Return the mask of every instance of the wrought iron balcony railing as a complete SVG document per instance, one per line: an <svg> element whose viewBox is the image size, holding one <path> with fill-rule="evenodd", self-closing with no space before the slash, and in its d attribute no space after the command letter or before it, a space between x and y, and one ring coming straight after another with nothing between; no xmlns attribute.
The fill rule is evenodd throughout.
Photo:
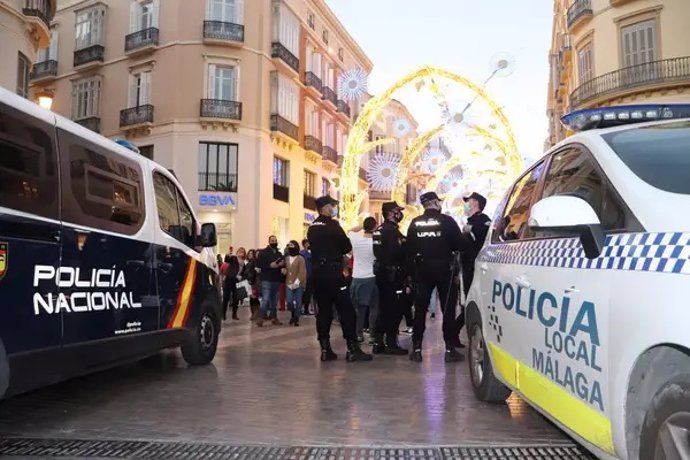
<svg viewBox="0 0 690 460"><path fill-rule="evenodd" d="M270 118L270 127L271 131L280 132L295 140L298 140L299 132L299 128L288 120L277 114L272 114Z"/></svg>
<svg viewBox="0 0 690 460"><path fill-rule="evenodd" d="M245 29L244 25L226 22L208 20L203 22L203 37L206 39L219 40L223 41L243 43L245 35Z"/></svg>
<svg viewBox="0 0 690 460"><path fill-rule="evenodd" d="M324 160L328 160L337 165L338 163L338 155L337 151L333 148L328 146L323 146L322 152L322 156Z"/></svg>
<svg viewBox="0 0 690 460"><path fill-rule="evenodd" d="M655 85L682 83L690 84L690 56L686 56L651 62L628 67L599 76L584 83L575 89L570 96L571 107L576 108L588 102L604 96L617 94L643 87Z"/></svg>
<svg viewBox="0 0 690 460"><path fill-rule="evenodd" d="M30 16L37 17L42 20L47 27L50 27L50 23L53 18L53 11L49 0L24 0L24 6L22 11L25 16Z"/></svg>
<svg viewBox="0 0 690 460"><path fill-rule="evenodd" d="M281 59L284 62L291 68L297 72L299 72L299 59L291 52L280 42L272 42L272 57Z"/></svg>
<svg viewBox="0 0 690 460"><path fill-rule="evenodd" d="M337 108L338 112L340 112L348 116L349 117L351 116L351 112L350 107L346 102L342 100L338 100L337 103Z"/></svg>
<svg viewBox="0 0 690 460"><path fill-rule="evenodd" d="M74 60L73 64L75 68L76 67L87 63L96 61L103 62L104 58L104 47L101 45L93 45L88 47L74 51Z"/></svg>
<svg viewBox="0 0 690 460"><path fill-rule="evenodd" d="M130 126L141 125L145 123L153 123L153 117L154 109L153 105L147 104L125 109L120 111L120 126L121 128Z"/></svg>
<svg viewBox="0 0 690 460"><path fill-rule="evenodd" d="M289 187L281 186L283 185L273 184L273 198L277 200L285 202L289 202Z"/></svg>
<svg viewBox="0 0 690 460"><path fill-rule="evenodd" d="M316 198L308 195L303 195L303 208L308 209L316 211Z"/></svg>
<svg viewBox="0 0 690 460"><path fill-rule="evenodd" d="M234 120L242 120L242 103L234 101L215 99L202 99L200 109L200 117L205 118L218 118Z"/></svg>
<svg viewBox="0 0 690 460"><path fill-rule="evenodd" d="M570 7L567 12L567 24L569 28L573 26L579 19L586 15L592 15L591 0L575 0L573 4Z"/></svg>
<svg viewBox="0 0 690 460"><path fill-rule="evenodd" d="M125 52L130 52L139 49L152 46L157 46L159 43L159 29L152 27L131 33L125 36Z"/></svg>
<svg viewBox="0 0 690 460"><path fill-rule="evenodd" d="M78 124L97 133L100 133L100 117L90 117L82 119L73 120Z"/></svg>
<svg viewBox="0 0 690 460"><path fill-rule="evenodd" d="M237 180L238 176L237 174L233 174L206 172L199 172L199 191L235 192L237 192Z"/></svg>
<svg viewBox="0 0 690 460"><path fill-rule="evenodd" d="M53 77L57 75L57 68L58 64L56 60L46 60L48 61L39 62L34 64L30 77L31 80L36 80L48 77Z"/></svg>
<svg viewBox="0 0 690 460"><path fill-rule="evenodd" d="M308 70L305 74L305 86L312 87L321 92L323 87L322 80L314 73Z"/></svg>
<svg viewBox="0 0 690 460"><path fill-rule="evenodd" d="M322 144L320 140L315 137L310 135L305 135L304 147L305 149L319 154L320 156L322 153Z"/></svg>
<svg viewBox="0 0 690 460"><path fill-rule="evenodd" d="M337 96L334 90L326 86L324 86L322 92L323 96L322 99L330 102L335 106L337 106Z"/></svg>

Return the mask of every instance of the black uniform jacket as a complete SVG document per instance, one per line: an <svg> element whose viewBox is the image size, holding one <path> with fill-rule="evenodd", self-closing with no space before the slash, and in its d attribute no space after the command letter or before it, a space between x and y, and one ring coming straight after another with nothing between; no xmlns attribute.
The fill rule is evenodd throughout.
<svg viewBox="0 0 690 460"><path fill-rule="evenodd" d="M310 226L307 233L307 238L310 244L311 254L311 260L315 266L321 262L342 263L343 256L351 252L352 248L351 242L338 222L330 217L320 215Z"/></svg>

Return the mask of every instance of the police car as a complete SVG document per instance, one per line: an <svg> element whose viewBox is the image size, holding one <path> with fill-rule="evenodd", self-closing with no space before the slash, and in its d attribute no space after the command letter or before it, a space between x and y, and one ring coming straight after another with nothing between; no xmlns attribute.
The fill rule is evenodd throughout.
<svg viewBox="0 0 690 460"><path fill-rule="evenodd" d="M471 379L476 396L483 401L503 401L514 391L601 458L658 459L690 458L690 146L690 105L645 105L582 110L563 117L563 123L577 133L557 145L515 182L496 210L490 233L477 259L475 276L467 304L468 348Z"/></svg>
<svg viewBox="0 0 690 460"><path fill-rule="evenodd" d="M0 87L0 396L7 396L98 369L152 354L163 348L181 346L184 358L191 364L206 364L214 358L220 327L220 302L216 280L217 269L212 247L217 244L214 224L199 224L180 185L168 170L121 146Z"/></svg>

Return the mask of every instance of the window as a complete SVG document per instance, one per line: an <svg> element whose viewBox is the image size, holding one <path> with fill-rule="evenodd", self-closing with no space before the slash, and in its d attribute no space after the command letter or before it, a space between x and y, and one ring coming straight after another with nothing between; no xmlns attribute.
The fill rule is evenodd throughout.
<svg viewBox="0 0 690 460"><path fill-rule="evenodd" d="M163 230L177 240L191 248L195 247L196 227L196 223L192 212L184 199L182 194L171 180L159 173L154 173L154 188L156 196L157 207L160 225Z"/></svg>
<svg viewBox="0 0 690 460"><path fill-rule="evenodd" d="M200 191L214 191L237 192L238 152L238 144L228 144L206 143L202 142L199 146L199 184L198 186Z"/></svg>
<svg viewBox="0 0 690 460"><path fill-rule="evenodd" d="M128 107L138 107L142 105L146 105L151 103L150 95L151 89L150 90L151 82L151 71L145 71L130 75L128 103Z"/></svg>
<svg viewBox="0 0 690 460"><path fill-rule="evenodd" d="M273 41L281 43L286 48L295 56L299 55L299 49L300 29L299 22L295 16L285 7L281 4L280 0L273 0Z"/></svg>
<svg viewBox="0 0 690 460"><path fill-rule="evenodd" d="M73 82L72 103L72 119L79 120L92 117L99 117L101 86L101 81L99 77L93 77Z"/></svg>
<svg viewBox="0 0 690 460"><path fill-rule="evenodd" d="M322 34L322 38L323 42L327 45L329 44L329 33L327 30L323 30Z"/></svg>
<svg viewBox="0 0 690 460"><path fill-rule="evenodd" d="M152 145L148 145L144 146L140 146L138 147L141 155L145 157L146 158L153 160L154 158L154 146Z"/></svg>
<svg viewBox="0 0 690 460"><path fill-rule="evenodd" d="M384 153L385 145L376 145L375 149L375 153ZM384 137L379 135L377 135L376 137L375 135L375 140L378 141L383 140Z"/></svg>
<svg viewBox="0 0 690 460"><path fill-rule="evenodd" d="M143 1L137 0L133 0L130 6L130 33L141 31L151 28L158 28L158 21L160 4L160 0L147 0Z"/></svg>
<svg viewBox="0 0 690 460"><path fill-rule="evenodd" d="M341 62L344 61L344 50L341 46L338 51L338 57Z"/></svg>
<svg viewBox="0 0 690 460"><path fill-rule="evenodd" d="M579 80L580 84L590 81L593 77L592 58L592 44L590 43L583 48L578 51L578 60Z"/></svg>
<svg viewBox="0 0 690 460"><path fill-rule="evenodd" d="M25 98L28 98L29 84L29 78L30 64L27 58L20 51L18 54L17 79L17 94Z"/></svg>
<svg viewBox="0 0 690 460"><path fill-rule="evenodd" d="M544 171L545 163L542 161L518 180L513 188L502 216L496 218L500 219L494 225L497 230L492 233L492 242L495 243L503 241L515 240L529 238L533 236L532 231L528 228L527 224L534 194Z"/></svg>
<svg viewBox="0 0 690 460"><path fill-rule="evenodd" d="M8 106L0 103L0 166L0 206L59 220L57 164L57 153L54 147L54 127L23 114Z"/></svg>
<svg viewBox="0 0 690 460"><path fill-rule="evenodd" d="M273 183L280 186L285 187L289 187L289 162L274 156L273 169Z"/></svg>
<svg viewBox="0 0 690 460"><path fill-rule="evenodd" d="M322 178L322 191L321 195L324 196L329 195L330 189L330 185L331 187L330 181L326 178Z"/></svg>
<svg viewBox="0 0 690 460"><path fill-rule="evenodd" d="M207 11L206 15L208 20L237 24L244 24L244 0L207 0Z"/></svg>
<svg viewBox="0 0 690 460"><path fill-rule="evenodd" d="M307 18L307 23L309 27L313 30L315 29L315 16L313 13L309 12Z"/></svg>
<svg viewBox="0 0 690 460"><path fill-rule="evenodd" d="M657 60L656 25L656 20L649 20L621 28L621 36L623 55L623 66L628 67L651 62Z"/></svg>
<svg viewBox="0 0 690 460"><path fill-rule="evenodd" d="M275 71L271 75L272 88L271 95L271 114L277 114L286 119L295 125L299 125L299 109L300 102L298 86L290 79Z"/></svg>
<svg viewBox="0 0 690 460"><path fill-rule="evenodd" d="M62 190L63 218L67 221L80 225L131 235L140 229L145 217L144 192L141 169L137 163L65 131L59 131L59 140L62 153L68 153L62 156L61 172L63 184Z"/></svg>
<svg viewBox="0 0 690 460"><path fill-rule="evenodd" d="M233 101L238 101L237 94L237 68L232 66L219 66L211 64L209 68L208 98L211 99Z"/></svg>
<svg viewBox="0 0 690 460"><path fill-rule="evenodd" d="M81 50L96 45L102 45L105 11L104 7L100 5L76 12L76 23L75 27L76 37L76 41L75 50Z"/></svg>
<svg viewBox="0 0 690 460"><path fill-rule="evenodd" d="M305 170L304 173L304 196L316 197L316 174Z"/></svg>
<svg viewBox="0 0 690 460"><path fill-rule="evenodd" d="M316 51L311 52L311 58L307 62L308 70L314 73L317 77L321 78L322 74L322 55Z"/></svg>
<svg viewBox="0 0 690 460"><path fill-rule="evenodd" d="M59 38L58 31L54 29L51 29L50 43L48 48L42 48L38 50L37 62L44 62L50 60L57 61L58 47Z"/></svg>

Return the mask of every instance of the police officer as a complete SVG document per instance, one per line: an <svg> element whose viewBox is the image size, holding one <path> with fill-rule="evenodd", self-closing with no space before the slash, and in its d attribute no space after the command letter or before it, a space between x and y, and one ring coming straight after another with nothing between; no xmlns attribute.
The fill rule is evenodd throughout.
<svg viewBox="0 0 690 460"><path fill-rule="evenodd" d="M425 210L423 215L413 219L408 230L407 242L411 268L414 272L416 284L415 313L413 331L413 348L410 354L410 360L417 362L423 361L421 351L427 311L433 289L438 288L443 316L443 334L445 345L445 362L461 361L465 358L455 349L455 341L457 337L455 308L458 290L454 282L455 274L453 268L454 252L460 250L462 234L458 224L449 216L441 213L441 201L435 192L427 192L419 198Z"/></svg>
<svg viewBox="0 0 690 460"><path fill-rule="evenodd" d="M352 246L350 241L337 221L332 218L336 215L336 208L338 201L329 196L323 196L315 200L319 216L308 229L307 236L311 249L314 284L314 295L318 306L317 321L317 330L318 338L321 348L321 361L331 361L337 359L337 355L333 351L330 344L330 330L333 318L333 306L337 310L344 338L347 342L348 350L346 356L346 361L370 361L373 356L362 351L357 340L356 331L355 312L351 302L348 284L343 275L343 260L345 255L351 252Z"/></svg>
<svg viewBox="0 0 690 460"><path fill-rule="evenodd" d="M375 268L376 282L379 293L379 305L378 314L373 330L374 345L372 350L374 354L407 355L407 350L399 346L397 338L399 325L403 315L403 294L405 278L405 238L399 229L399 224L403 218L403 208L395 202L388 202L383 204L382 209L385 221L373 234L373 248L376 261Z"/></svg>

